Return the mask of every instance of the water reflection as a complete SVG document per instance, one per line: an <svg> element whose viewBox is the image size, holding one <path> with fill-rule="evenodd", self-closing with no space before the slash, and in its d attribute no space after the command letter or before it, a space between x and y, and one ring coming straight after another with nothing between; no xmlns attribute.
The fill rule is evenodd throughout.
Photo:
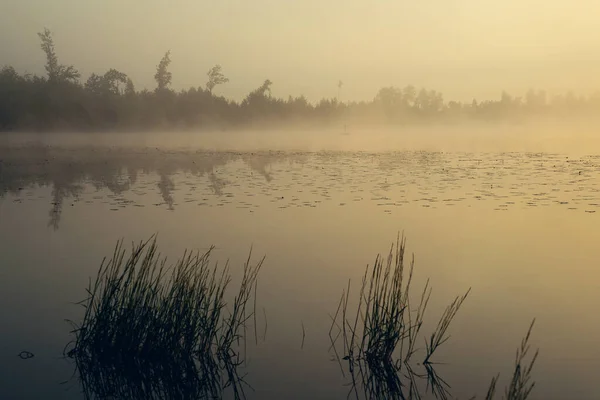
<svg viewBox="0 0 600 400"><path fill-rule="evenodd" d="M134 149L99 147L62 148L37 146L0 147L0 198L11 193L19 203L32 194L25 189L39 187L52 187L48 226L58 229L65 206L86 199L106 199L113 212L131 205L144 207L129 198L132 193L139 196L156 192L162 200L154 205L173 210L178 206L176 192L188 188L184 202L195 202L200 206L233 204L240 209L258 207L256 196L266 197L279 208L300 207L317 207L321 202L334 201L340 206L357 201L372 201L386 214L393 214L398 207L413 205L425 208L453 207L461 204L467 207L483 205L497 211L538 207L558 206L563 209L594 214L600 207L600 156L588 156L574 158L559 154L519 153L452 153L417 151L380 153L344 152L299 153L273 152L250 153L198 151L165 151L154 148ZM88 188L110 191L108 195L89 195Z"/></svg>
<svg viewBox="0 0 600 400"><path fill-rule="evenodd" d="M325 299L309 311L319 314L318 307L333 300L327 295L341 277L343 282L353 271L351 266L371 254L361 253L368 245L368 236L407 227L419 234L425 244L418 253L427 257L425 264L438 279L453 290L454 285L472 284L478 289L473 311L465 320L489 333L494 317L509 331L513 315L542 315L547 322L541 336L549 338L543 348L565 361L570 376L561 385L558 373L564 362L543 360L544 393L569 392L558 385L593 393L586 384L597 363L592 343L577 341L577 346L567 346L573 333L562 327L575 317L577 330L598 331L592 305L597 303L597 291L593 285L598 248L593 246L598 235L592 218L598 217L600 158L592 156L574 158L566 155L528 153L428 153L428 152L395 152L396 153L312 153L313 154L166 152L155 150L0 148L0 207L3 207L6 270L2 272L4 300L21 306L6 309L4 317L15 327L10 350L32 349L36 354L32 367L41 359L39 349L18 341L39 327L27 322L51 317L62 322L63 314L53 313L47 308L57 302L71 300L73 296L61 296L89 275L84 272L91 263L79 253L72 254L77 267L70 268L64 255L73 251L60 243L71 243L86 220L74 212L88 202L131 214L130 222L145 214L133 214L135 207L147 207L143 212L160 214L146 225L107 231L100 240L113 240L114 236L147 234L148 229L161 229L175 238L206 234L200 240L215 240L225 248L251 242L259 233L269 255L273 254L277 271L270 284L275 294L268 303L295 324L298 309L296 288L305 284L315 291L314 298ZM188 221L188 215L206 216L223 204L224 213L215 212L215 220L220 219L234 208L245 208L233 217L261 209L260 218L252 214L231 229L233 238L220 232L226 228L207 229L205 224L186 231L162 227L165 214L182 227ZM14 210L19 217L42 206L43 226L50 205L51 228L58 229L61 215L74 215L75 229L65 229L49 239L42 230L14 228L21 222L13 218L12 227L6 215ZM486 379L497 372L496 361L510 348L486 355L482 362L479 331L462 331L474 348L465 345L464 356ZM366 375L369 393L391 388L392 393L399 385L387 371ZM291 246L282 246L283 240L310 239L303 242L314 246L314 256L303 256L304 249L294 253ZM285 348L282 344L275 355L264 356L274 370L285 371L285 362L277 361ZM303 211L304 226L293 220L295 207L318 207ZM265 223L287 223L285 232L297 231L286 237ZM462 383L456 384L458 374L439 369L453 383L455 393ZM258 229L238 234L249 221L257 221ZM81 253L94 248L89 235ZM40 256L55 246L57 251L44 259ZM37 309L29 307L28 298L33 296ZM32 373L21 373L24 381L31 379ZM111 212L102 212L93 218L102 218ZM343 234L364 231L349 238ZM166 208L178 209L177 213L167 213ZM251 371L270 376L270 371ZM402 215L415 216L416 223ZM329 231L333 221L340 223Z"/></svg>
<svg viewBox="0 0 600 400"><path fill-rule="evenodd" d="M215 360L208 358L200 361L182 360L173 361L169 359L150 364L146 361L134 361L108 364L84 357L76 357L75 361L79 383L85 399L130 399L134 400L151 399L186 399L223 398L225 391L230 392L235 399L245 399L245 388L247 384L238 373L237 365L230 363L226 365L221 365Z"/></svg>
<svg viewBox="0 0 600 400"><path fill-rule="evenodd" d="M175 206L173 192L177 189L173 177L179 173L190 174L196 177L208 177L209 182L208 186L216 196L222 196L228 181L216 173L217 168L241 159L255 172L269 183L273 178L273 173L266 170L270 164L280 159L294 157L289 154L275 153L246 154L222 152L190 152L162 151L158 149L121 149L90 147L84 147L73 149L59 148L35 145L23 147L0 147L0 198L9 193L19 197L27 187L52 187L52 195L48 226L58 230L64 205L69 199L78 200L85 189L83 184L88 184L97 190L107 189L115 196L119 196L131 190L137 184L139 175L156 173L158 177L157 187L164 204L172 211ZM119 205L127 205L127 200L119 199ZM303 157L299 156L295 161L301 161Z"/></svg>
<svg viewBox="0 0 600 400"><path fill-rule="evenodd" d="M424 365L424 372L417 372L410 364L378 363L369 363L361 360L356 363L350 363L349 371L350 383L350 390L347 398L366 399L396 399L400 400L428 398L429 393L433 399L446 399L451 398L450 387L430 364Z"/></svg>

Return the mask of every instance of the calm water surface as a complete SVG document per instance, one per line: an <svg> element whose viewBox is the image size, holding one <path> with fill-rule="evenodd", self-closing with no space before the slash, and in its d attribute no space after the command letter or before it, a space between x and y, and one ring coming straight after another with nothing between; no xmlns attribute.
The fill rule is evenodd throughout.
<svg viewBox="0 0 600 400"><path fill-rule="evenodd" d="M534 372L536 382L533 399L598 399L595 377L600 369L599 265L600 255L600 156L573 156L568 154L400 152L380 153L325 152L317 153L268 152L248 153L93 147L2 147L0 154L0 399L82 399L73 364L62 358L63 348L71 338L65 319L81 319L81 307L72 304L84 298L89 276L94 276L103 257L109 255L118 239L141 241L158 232L162 252L174 259L186 248L217 247L213 257L223 261L229 259L235 274L253 245L254 259L267 255L258 286L258 326L268 321L266 336L248 346L245 371L249 398L346 398L349 380L332 357L328 334L330 318L349 279L357 285L367 264L371 264L378 253L386 253L399 230L408 237L408 251L416 255L415 288L420 289L428 277L434 289L423 335L435 324L446 304L471 286L473 290L450 329L451 339L437 354L438 372L450 385L456 398L484 397L490 378L499 372L502 389L512 368L515 350L533 317L537 319L531 344L542 351ZM16 355L26 349L36 357L24 361Z"/></svg>

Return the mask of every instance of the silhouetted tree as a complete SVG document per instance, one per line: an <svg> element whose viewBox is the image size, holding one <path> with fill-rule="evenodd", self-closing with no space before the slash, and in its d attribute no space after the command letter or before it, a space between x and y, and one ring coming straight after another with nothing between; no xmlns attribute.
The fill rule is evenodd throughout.
<svg viewBox="0 0 600 400"><path fill-rule="evenodd" d="M133 81L129 78L127 78L124 92L125 96L131 97L135 95L135 87Z"/></svg>
<svg viewBox="0 0 600 400"><path fill-rule="evenodd" d="M414 86L410 85L406 86L403 90L403 96L406 101L408 106L413 107L415 106L415 102L417 95L416 89Z"/></svg>
<svg viewBox="0 0 600 400"><path fill-rule="evenodd" d="M545 91L536 91L532 89L529 89L525 96L525 106L529 112L534 113L538 113L546 107L547 103L547 97Z"/></svg>
<svg viewBox="0 0 600 400"><path fill-rule="evenodd" d="M263 83L260 87L256 89L249 93L243 101L241 105L249 106L258 102L263 102L269 98L271 93L270 86L271 88L272 82L268 79L263 82Z"/></svg>
<svg viewBox="0 0 600 400"><path fill-rule="evenodd" d="M340 102L342 80L337 82L337 97L330 99L324 98L311 104L304 96L281 98L274 97L271 92L272 82L267 79L240 102L213 95L214 88L229 81L218 63L207 72L208 80L205 88L194 87L176 92L170 89L172 81L170 51L166 52L156 67L155 79L157 85L154 91L143 89L137 92L132 80L124 73L112 68L103 74L93 73L83 84L75 67L61 64L57 55L52 35L47 28L38 34L46 58L45 67L47 77L20 73L10 66L0 67L0 131L100 130L135 129L224 128L264 122L268 124L308 122L338 126L355 123L379 123L396 124L432 121L450 121L459 118L469 118L486 120L519 119L529 116L562 116L580 114L597 115L600 110L600 91L588 97L568 93L548 98L544 91L528 90L523 97L502 92L498 99L467 102L445 101L441 93L427 88L416 89L412 84L401 88L392 86L381 88L371 101Z"/></svg>
<svg viewBox="0 0 600 400"><path fill-rule="evenodd" d="M54 42L50 30L45 27L44 32L37 34L41 41L41 47L46 56L46 63L45 68L48 75L48 80L51 82L61 82L66 81L75 82L80 76L79 72L72 66L67 66L59 64L57 56L56 57Z"/></svg>
<svg viewBox="0 0 600 400"><path fill-rule="evenodd" d="M170 55L170 50L165 53L165 54L159 63L154 77L157 83L156 92L162 92L167 90L171 83L172 79L172 73L168 69L171 62Z"/></svg>
<svg viewBox="0 0 600 400"><path fill-rule="evenodd" d="M272 82L268 79L266 79L261 86L253 92L257 95L266 97L271 95L271 88Z"/></svg>
<svg viewBox="0 0 600 400"><path fill-rule="evenodd" d="M111 68L110 70L105 73L104 78L108 90L111 94L118 95L122 94L124 92L124 88L128 83L129 79L126 74Z"/></svg>
<svg viewBox="0 0 600 400"><path fill-rule="evenodd" d="M23 108L26 108L27 104L23 102L23 93L21 89L25 86L23 77L20 76L13 67L5 66L0 71L0 128L7 129L11 129L17 126L20 116L19 115Z"/></svg>
<svg viewBox="0 0 600 400"><path fill-rule="evenodd" d="M89 77L84 86L89 91L98 95L119 95L124 93L124 88L130 81L127 75L114 69L110 69L102 77L94 73Z"/></svg>
<svg viewBox="0 0 600 400"><path fill-rule="evenodd" d="M84 85L85 89L95 94L101 94L103 91L103 77L94 73L92 73Z"/></svg>
<svg viewBox="0 0 600 400"><path fill-rule="evenodd" d="M213 89L218 85L227 83L230 80L222 74L222 69L221 65L217 64L208 71L207 74L209 78L206 86L208 91L212 94Z"/></svg>

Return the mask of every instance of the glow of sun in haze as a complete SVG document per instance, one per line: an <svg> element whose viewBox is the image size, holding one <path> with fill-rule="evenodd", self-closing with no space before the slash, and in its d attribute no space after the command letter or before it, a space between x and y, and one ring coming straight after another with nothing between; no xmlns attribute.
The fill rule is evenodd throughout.
<svg viewBox="0 0 600 400"><path fill-rule="evenodd" d="M547 89L549 93L571 90L585 94L600 88L600 29L597 24L600 2L589 0L570 2L559 0L507 0L494 2L478 0L430 0L421 2L373 0L302 0L231 0L211 1L189 0L120 0L3 0L0 6L0 63L13 65L19 71L43 74L44 57L35 34L47 27L53 32L58 56L66 63L75 65L84 76L114 68L129 74L139 88L152 87L155 67L166 50L172 50L173 89L204 85L207 70L217 63L222 65L231 82L219 88L219 93L238 100L266 79L273 80L273 95L281 96L305 94L310 101L337 95L338 80L344 81L341 100L364 100L373 98L379 88L389 85L425 86L443 92L446 98L467 101L473 98L497 98L502 90L523 94L529 88Z"/></svg>

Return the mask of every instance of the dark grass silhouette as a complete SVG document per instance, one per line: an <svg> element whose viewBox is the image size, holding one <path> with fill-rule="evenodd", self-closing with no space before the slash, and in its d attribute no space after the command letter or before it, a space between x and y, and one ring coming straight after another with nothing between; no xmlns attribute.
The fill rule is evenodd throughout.
<svg viewBox="0 0 600 400"><path fill-rule="evenodd" d="M416 347L419 338L431 293L431 288L428 280L417 303L412 304L410 293L414 267L414 257L405 269L406 239L399 236L385 260L378 254L372 267L367 266L361 284L356 311L352 315L349 309L350 281L342 295L335 314L331 317L332 323L329 333L332 350L344 374L343 360L347 362L351 389L348 396L371 399L421 399L429 393L433 397L445 400L451 398L450 386L435 370L434 353L450 338L448 329L469 293L470 289L463 295L456 297L442 314L434 330L425 340L425 348ZM512 378L504 396L505 400L526 400L535 384L531 381L531 374L538 352L527 362L532 323L517 352L515 368ZM492 400L495 394L498 376L492 379L486 398Z"/></svg>
<svg viewBox="0 0 600 400"><path fill-rule="evenodd" d="M74 324L74 339L64 353L75 362L84 396L88 398L121 398L144 399L181 398L222 398L228 388L236 399L245 398L245 388L251 387L237 371L244 362L248 323L252 318L256 337L256 293L258 276L264 257L255 266L250 265L251 253L245 263L239 287L232 303L225 301L231 278L228 267L210 266L211 249L203 253L187 251L173 266L167 266L166 259L160 256L155 235L147 241L133 244L129 253L124 250L122 240L117 243L112 258L103 261L95 279L87 288L88 297L80 303L86 308L82 323ZM429 397L451 399L450 385L435 370L434 355L449 338L449 327L469 293L456 297L444 311L432 333L426 337L424 347L417 346L432 289L427 281L416 303L411 302L410 292L414 268L414 257L406 269L404 262L406 240L399 236L385 260L378 255L373 266L365 269L355 313L349 309L350 283L342 295L329 332L331 347L344 375L349 372L350 397L373 399L419 399ZM530 357L530 339L533 321L517 352L513 373L503 396L504 400L526 400L533 389L532 370L538 355L537 351ZM496 396L499 375L491 380L485 400L493 400Z"/></svg>
<svg viewBox="0 0 600 400"><path fill-rule="evenodd" d="M66 354L76 362L84 391L107 394L115 392L128 398L186 398L193 393L195 397L218 397L224 388L231 387L236 398L244 398L243 383L236 370L244 361L239 348L245 348L246 324L254 316L256 296L254 292L264 257L253 267L250 263L250 254L244 266L241 282L231 305L226 300L226 292L231 280L228 266L210 265L211 248L204 253L185 251L183 256L170 268L158 252L156 236L147 241L132 245L129 255L123 248L123 242L119 241L110 260L104 260L94 281L90 281L87 298L80 303L86 308L81 324L73 324L75 338ZM177 392L187 395L173 397Z"/></svg>

